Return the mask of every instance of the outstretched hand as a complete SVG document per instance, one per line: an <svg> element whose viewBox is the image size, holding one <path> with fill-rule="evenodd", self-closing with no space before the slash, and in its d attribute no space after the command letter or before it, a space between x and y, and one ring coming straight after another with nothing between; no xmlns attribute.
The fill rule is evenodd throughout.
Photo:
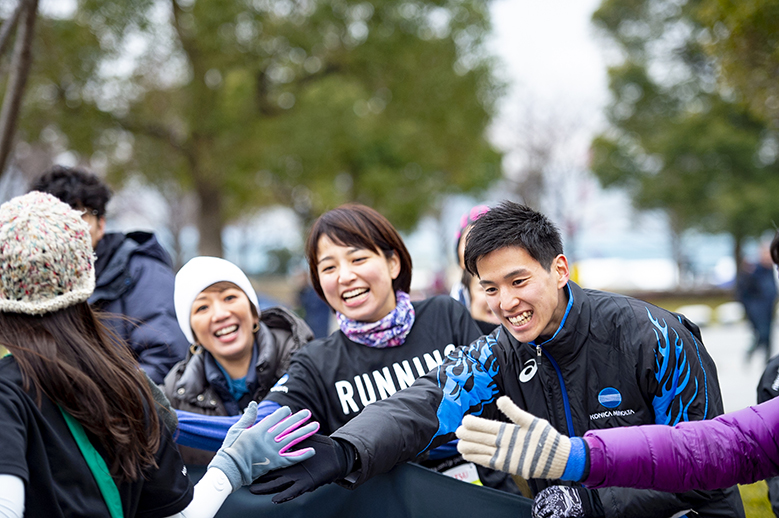
<svg viewBox="0 0 779 518"><path fill-rule="evenodd" d="M323 435L313 435L300 445L316 449L316 456L290 467L270 472L259 478L250 488L251 493L263 495L277 493L271 500L275 503L283 503L322 486L343 478L351 472L356 459L353 448L350 444L340 440L335 440Z"/></svg>
<svg viewBox="0 0 779 518"><path fill-rule="evenodd" d="M319 423L313 422L304 425L311 415L311 411L303 410L293 415L288 407L281 407L252 427L257 415L257 402L251 402L238 422L229 429L222 446L209 464L209 468L214 467L220 469L228 478L234 491L244 485L248 485L255 479L271 470L287 467L312 457L316 452L311 448L304 448L296 450L289 449L315 433L319 428Z"/></svg>
<svg viewBox="0 0 779 518"><path fill-rule="evenodd" d="M502 396L497 403L499 409L516 424L484 419L469 415L464 417L462 424L455 432L459 439L458 450L466 460L497 470L519 475L526 478L558 479L564 474L572 443L569 438L557 432L546 420L540 419L520 409L507 396Z"/></svg>

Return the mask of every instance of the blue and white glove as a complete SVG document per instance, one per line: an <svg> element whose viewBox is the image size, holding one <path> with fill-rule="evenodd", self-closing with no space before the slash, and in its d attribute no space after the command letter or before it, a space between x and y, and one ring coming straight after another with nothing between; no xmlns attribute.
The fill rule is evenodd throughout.
<svg viewBox="0 0 779 518"><path fill-rule="evenodd" d="M293 415L288 407L281 407L252 427L257 415L257 402L251 402L238 422L230 428L221 447L207 467L220 469L227 477L234 491L269 471L293 465L314 455L315 451L311 448L290 451L290 448L318 431L320 423L312 422L302 426L311 416L310 410L302 410Z"/></svg>

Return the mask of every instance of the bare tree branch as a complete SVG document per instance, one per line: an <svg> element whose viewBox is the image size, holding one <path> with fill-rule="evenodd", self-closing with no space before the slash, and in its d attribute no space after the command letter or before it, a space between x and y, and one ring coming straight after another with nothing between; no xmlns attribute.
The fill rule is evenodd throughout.
<svg viewBox="0 0 779 518"><path fill-rule="evenodd" d="M27 0L20 0L18 5L10 17L3 22L2 26L0 26L0 56L4 54L7 46L10 40L10 37L16 26L21 12L24 10Z"/></svg>
<svg viewBox="0 0 779 518"><path fill-rule="evenodd" d="M34 27L37 15L38 0L27 0L24 4L24 10L17 33L8 84L0 113L0 176L4 171L11 149L22 99L32 60L32 54L31 49L34 32Z"/></svg>

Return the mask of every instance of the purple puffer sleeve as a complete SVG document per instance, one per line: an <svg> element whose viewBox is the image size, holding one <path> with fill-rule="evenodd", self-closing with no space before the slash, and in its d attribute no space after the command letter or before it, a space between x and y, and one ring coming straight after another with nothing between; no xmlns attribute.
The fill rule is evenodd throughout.
<svg viewBox="0 0 779 518"><path fill-rule="evenodd" d="M737 483L749 483L779 474L779 397L759 405L722 415L712 420L681 423L674 427L662 425L649 425L598 430L587 432L584 437L590 452L590 471L583 483L590 488L609 486L648 488L671 492L680 492L699 489L710 490L732 486Z"/></svg>

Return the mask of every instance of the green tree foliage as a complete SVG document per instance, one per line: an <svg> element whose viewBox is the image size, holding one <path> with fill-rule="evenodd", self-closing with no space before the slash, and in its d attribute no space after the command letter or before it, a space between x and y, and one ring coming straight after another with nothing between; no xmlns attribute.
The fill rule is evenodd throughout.
<svg viewBox="0 0 779 518"><path fill-rule="evenodd" d="M703 50L707 32L697 20L694 2L631 0L605 0L592 18L621 51L624 61L609 70L612 100L607 113L611 128L593 141L593 170L604 186L626 187L638 209L658 208L667 211L675 235L694 227L704 231L731 233L736 241L735 256L740 260L740 246L744 238L759 235L779 220L779 208L774 195L779 190L779 164L777 160L777 134L719 88L716 63ZM677 261L683 262L677 246Z"/></svg>
<svg viewBox="0 0 779 518"><path fill-rule="evenodd" d="M706 29L704 45L710 55L715 56L721 70L725 85L734 88L757 116L768 120L775 125L779 118L779 0L697 0L695 5L697 17Z"/></svg>
<svg viewBox="0 0 779 518"><path fill-rule="evenodd" d="M172 180L199 199L200 252L220 255L222 225L254 208L279 203L294 207L307 220L343 202L358 201L379 209L401 228L408 229L436 202L437 193L478 190L499 176L499 154L486 142L484 134L503 86L493 76L494 63L483 47L489 28L487 0L232 0L80 0L72 17L41 19L25 129L28 139L57 137L82 155L107 163L117 178L139 172L152 182L166 186Z"/></svg>

